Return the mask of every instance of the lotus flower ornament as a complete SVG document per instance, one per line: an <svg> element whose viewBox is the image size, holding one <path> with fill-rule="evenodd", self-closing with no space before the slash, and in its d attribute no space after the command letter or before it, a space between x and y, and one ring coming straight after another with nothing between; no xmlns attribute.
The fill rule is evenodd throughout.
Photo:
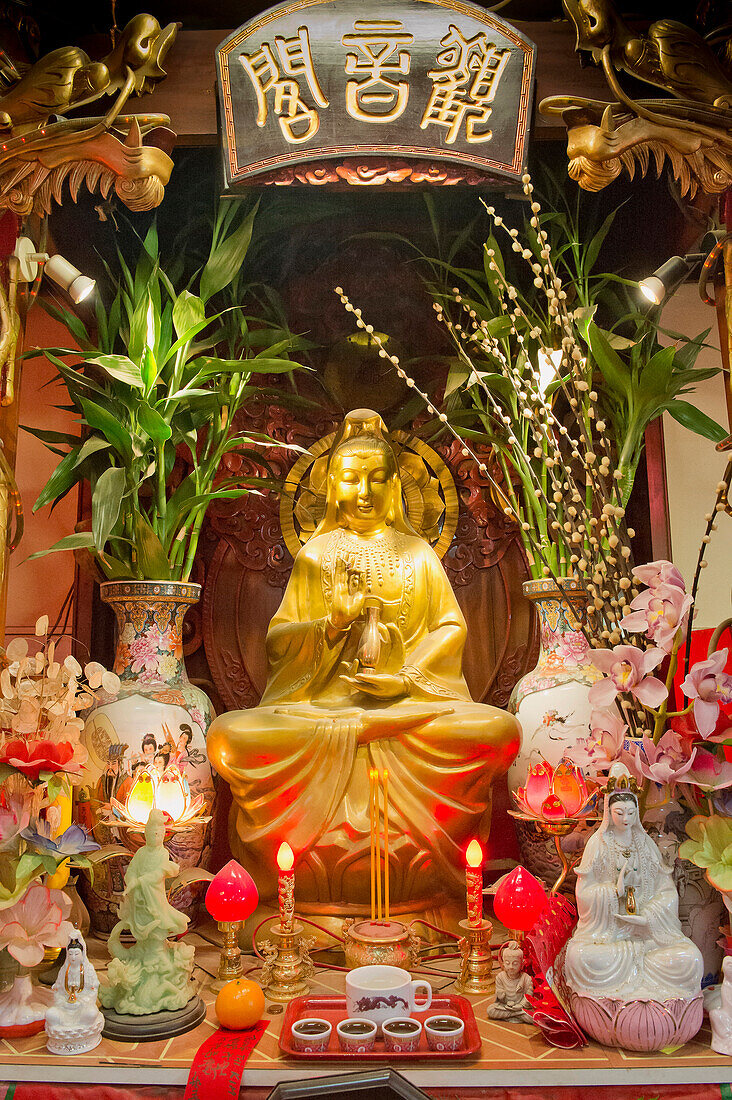
<svg viewBox="0 0 732 1100"><path fill-rule="evenodd" d="M188 781L176 764L169 764L161 775L153 765L142 768L123 803L112 796L110 807L111 815L109 822L142 832L153 809L159 810L164 814L167 831L174 831L211 820L206 814L207 808L202 795L192 797Z"/></svg>

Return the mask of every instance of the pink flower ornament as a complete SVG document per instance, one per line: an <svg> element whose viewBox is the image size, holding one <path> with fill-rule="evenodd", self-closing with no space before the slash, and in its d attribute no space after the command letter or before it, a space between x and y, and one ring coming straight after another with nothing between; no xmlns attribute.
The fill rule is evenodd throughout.
<svg viewBox="0 0 732 1100"><path fill-rule="evenodd" d="M9 952L22 966L33 967L42 961L46 947L63 948L73 930L73 925L66 919L71 911L71 902L61 890L51 890L39 884L34 884L28 888L21 900L14 905L0 911L0 948L7 948Z"/></svg>
<svg viewBox="0 0 732 1100"><path fill-rule="evenodd" d="M592 710L590 724L591 738L579 739L572 751L572 761L580 767L587 767L594 773L605 770L621 753L628 728L615 707Z"/></svg>
<svg viewBox="0 0 732 1100"><path fill-rule="evenodd" d="M708 737L714 733L720 711L720 704L732 702L732 675L724 671L728 655L728 649L715 652L708 658L693 665L681 686L686 697L694 701L693 712L697 728L702 736Z"/></svg>
<svg viewBox="0 0 732 1100"><path fill-rule="evenodd" d="M629 692L645 706L658 707L668 695L667 689L659 679L648 674L664 659L664 652L657 647L643 651L631 645L619 645L610 650L593 650L592 663L606 676L591 687L588 697L593 707L609 707L620 693Z"/></svg>
<svg viewBox="0 0 732 1100"><path fill-rule="evenodd" d="M635 578L641 583L651 588L655 588L662 584L674 586L685 592L685 581L679 570L669 560L660 560L634 567L632 571Z"/></svg>
<svg viewBox="0 0 732 1100"><path fill-rule="evenodd" d="M619 625L633 633L644 633L650 638L666 653L670 652L678 631L684 629L692 601L691 596L675 585L662 583L654 588L650 588L638 595L630 604L631 612L623 617Z"/></svg>
<svg viewBox="0 0 732 1100"><path fill-rule="evenodd" d="M683 782L699 787L707 791L718 791L732 786L732 762L719 759L714 753L700 747L697 747L692 767L683 778Z"/></svg>
<svg viewBox="0 0 732 1100"><path fill-rule="evenodd" d="M651 737L644 735L641 743L637 748L630 766L642 777L672 788L681 780L688 781L688 775L698 751L694 748L689 755L681 738L671 730L667 730L655 745Z"/></svg>

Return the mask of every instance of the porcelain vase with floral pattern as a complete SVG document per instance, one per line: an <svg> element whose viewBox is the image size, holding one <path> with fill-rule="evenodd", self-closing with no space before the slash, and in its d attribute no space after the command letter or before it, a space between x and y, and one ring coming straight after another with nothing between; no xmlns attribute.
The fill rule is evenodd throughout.
<svg viewBox="0 0 732 1100"><path fill-rule="evenodd" d="M200 597L200 584L179 582L125 581L101 584L100 597L114 609L117 620L117 642L114 669L121 681L121 689L115 700L103 701L87 717L84 738L89 754L85 786L77 800L77 814L82 824L91 825L100 844L118 843L130 850L130 857L117 856L96 867L93 884L85 874L78 887L90 914L92 930L106 935L116 922L126 864L143 841L143 833L107 823L112 798L123 808L152 797L156 806L171 778L181 776L184 790L193 798L203 795L210 815L214 796L214 778L206 753L206 733L214 715L208 696L188 680L183 655L183 622L187 611ZM210 850L210 821L167 834L165 845L182 870L206 865ZM197 917L201 899L200 886L183 887L170 901L193 920Z"/></svg>
<svg viewBox="0 0 732 1100"><path fill-rule="evenodd" d="M545 760L555 768L564 757L572 761L572 749L578 740L589 737L591 708L588 696L590 688L602 675L592 663L592 650L583 629L588 598L587 592L580 581L572 578L560 578L561 592L553 579L524 581L523 592L536 606L540 627L540 653L536 667L522 678L514 689L508 707L518 718L522 731L521 748L508 774L509 789L512 793L525 784L529 768ZM517 821L516 825L523 863L532 873L548 882L554 882L561 869L552 838L544 835L531 823ZM562 840L562 847L572 857L582 848L591 831L591 826L581 825Z"/></svg>

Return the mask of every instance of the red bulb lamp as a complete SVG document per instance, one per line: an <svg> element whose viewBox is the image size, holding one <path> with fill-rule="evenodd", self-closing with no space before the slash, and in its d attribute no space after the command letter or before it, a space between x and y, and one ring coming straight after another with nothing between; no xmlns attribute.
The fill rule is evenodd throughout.
<svg viewBox="0 0 732 1100"><path fill-rule="evenodd" d="M547 895L542 883L523 867L519 865L503 879L496 891L494 902L494 912L496 916L507 929L516 934L514 938L521 939L524 933L532 928L547 903Z"/></svg>
<svg viewBox="0 0 732 1100"><path fill-rule="evenodd" d="M241 925L255 910L259 900L257 888L251 876L237 861L231 860L215 875L208 887L205 898L205 906L210 915L217 921L223 936L223 944L219 964L216 985L223 984L242 975L243 965L238 940L238 932Z"/></svg>

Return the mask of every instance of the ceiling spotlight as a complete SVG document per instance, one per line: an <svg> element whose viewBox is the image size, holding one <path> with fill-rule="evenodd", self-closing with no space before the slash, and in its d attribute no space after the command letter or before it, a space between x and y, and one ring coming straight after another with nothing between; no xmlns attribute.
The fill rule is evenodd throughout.
<svg viewBox="0 0 732 1100"><path fill-rule="evenodd" d="M692 272L695 262L699 262L705 257L694 254L686 257L672 256L652 274L639 282L639 289L646 299L653 305L657 306L673 294Z"/></svg>
<svg viewBox="0 0 732 1100"><path fill-rule="evenodd" d="M78 269L59 254L50 257L45 265L46 274L59 286L67 292L74 303L78 304L88 297L95 288L95 280L83 275Z"/></svg>
<svg viewBox="0 0 732 1100"><path fill-rule="evenodd" d="M88 297L94 289L96 284L94 280L82 274L78 269L59 254L51 256L47 253L39 253L31 239L27 237L19 237L16 243L15 254L18 261L20 278L26 282L33 282L38 275L39 265L43 264L43 270L55 283L68 293L74 303L78 304Z"/></svg>

